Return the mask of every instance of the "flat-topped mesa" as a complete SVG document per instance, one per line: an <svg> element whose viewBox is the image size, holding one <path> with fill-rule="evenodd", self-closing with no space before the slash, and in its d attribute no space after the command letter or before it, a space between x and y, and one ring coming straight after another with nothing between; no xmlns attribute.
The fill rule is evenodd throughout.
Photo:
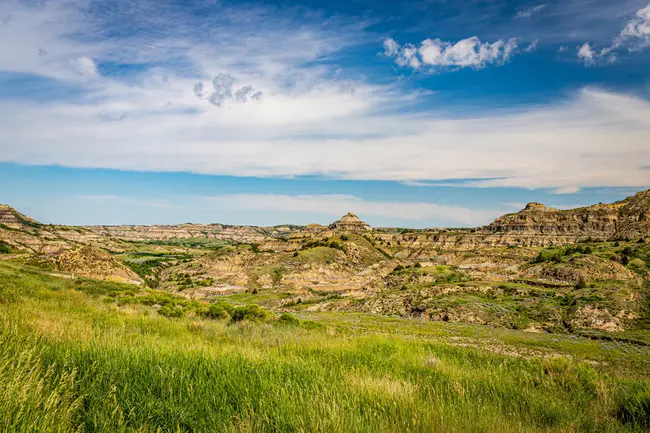
<svg viewBox="0 0 650 433"><path fill-rule="evenodd" d="M339 220L333 223L329 227L329 229L334 230L346 231L353 232L365 232L373 230L369 225L360 219L353 213L349 212Z"/></svg>

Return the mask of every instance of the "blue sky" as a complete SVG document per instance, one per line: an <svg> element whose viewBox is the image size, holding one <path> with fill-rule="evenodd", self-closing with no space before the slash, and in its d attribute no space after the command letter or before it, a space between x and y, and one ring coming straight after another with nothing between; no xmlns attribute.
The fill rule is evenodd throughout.
<svg viewBox="0 0 650 433"><path fill-rule="evenodd" d="M282 1L4 0L0 5L0 199L45 222L79 224L136 224L198 222L261 224L328 222L350 210L374 225L423 227L483 225L534 200L562 208L616 200L650 186L650 4L648 0L482 1Z"/></svg>

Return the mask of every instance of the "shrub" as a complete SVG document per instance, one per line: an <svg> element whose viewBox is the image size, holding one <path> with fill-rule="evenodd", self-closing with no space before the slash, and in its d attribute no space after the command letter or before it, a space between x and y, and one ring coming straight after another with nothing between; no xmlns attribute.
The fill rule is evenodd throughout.
<svg viewBox="0 0 650 433"><path fill-rule="evenodd" d="M209 308L209 317L213 319L218 319L222 320L227 319L232 315L233 311L233 306L225 302L221 301L210 305Z"/></svg>
<svg viewBox="0 0 650 433"><path fill-rule="evenodd" d="M171 305L166 305L161 307L158 311L159 314L166 317L171 318L179 318L183 316L184 314L183 308L179 306L175 306L170 304Z"/></svg>
<svg viewBox="0 0 650 433"><path fill-rule="evenodd" d="M341 240L344 241L348 241L349 239L350 238L346 235L344 234L340 236Z"/></svg>
<svg viewBox="0 0 650 433"><path fill-rule="evenodd" d="M328 246L331 248L341 250L343 250L343 247L340 243L335 241L331 241Z"/></svg>
<svg viewBox="0 0 650 433"><path fill-rule="evenodd" d="M0 241L0 254L9 254L13 252L13 250L11 246L5 242L4 241Z"/></svg>
<svg viewBox="0 0 650 433"><path fill-rule="evenodd" d="M271 272L271 276L272 286L276 287L280 285L282 279L283 269L279 267L275 267Z"/></svg>
<svg viewBox="0 0 650 433"><path fill-rule="evenodd" d="M255 321L261 321L265 320L270 316L269 312L258 305L253 304L253 305L242 306L236 307L233 309L231 317L233 322L238 322L246 320Z"/></svg>
<svg viewBox="0 0 650 433"><path fill-rule="evenodd" d="M288 325L297 325L299 324L299 320L292 315L288 313L283 313L280 317L279 319L280 323Z"/></svg>
<svg viewBox="0 0 650 433"><path fill-rule="evenodd" d="M582 276L580 276L577 283L576 284L575 288L578 289L583 289L587 287L587 284L585 280Z"/></svg>

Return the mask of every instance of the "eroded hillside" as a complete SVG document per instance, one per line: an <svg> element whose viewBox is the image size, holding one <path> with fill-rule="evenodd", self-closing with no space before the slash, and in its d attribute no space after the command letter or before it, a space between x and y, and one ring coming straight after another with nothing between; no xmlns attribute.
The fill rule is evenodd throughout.
<svg viewBox="0 0 650 433"><path fill-rule="evenodd" d="M76 227L42 224L7 206L0 206L0 256L34 263L58 273L140 284L180 294L188 298L227 299L236 302L254 302L279 311L358 311L430 321L443 321L490 325L544 332L620 331L650 326L650 242L650 191L644 191L619 202L569 210L556 210L533 202L519 212L502 216L483 228L456 230L437 229L425 230L374 229L351 212L330 225L261 227L187 224L168 226L110 226Z"/></svg>

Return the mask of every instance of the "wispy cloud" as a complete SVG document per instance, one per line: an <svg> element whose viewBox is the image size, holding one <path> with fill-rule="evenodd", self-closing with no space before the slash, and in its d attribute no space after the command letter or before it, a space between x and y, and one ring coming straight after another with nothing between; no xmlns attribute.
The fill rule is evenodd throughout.
<svg viewBox="0 0 650 433"><path fill-rule="evenodd" d="M518 19L523 18L529 18L535 14L539 12L540 12L546 8L546 4L539 4L532 7L525 9L520 9L514 17Z"/></svg>
<svg viewBox="0 0 650 433"><path fill-rule="evenodd" d="M76 198L90 202L101 202L105 203L108 202L117 205L125 205L135 207L166 208L170 208L174 206L167 200L155 199L139 199L131 197L114 195L80 195Z"/></svg>
<svg viewBox="0 0 650 433"><path fill-rule="evenodd" d="M197 198L204 204L217 210L304 213L326 215L335 219L351 211L363 218L382 217L411 222L430 220L442 220L466 226L486 224L502 214L504 210L494 210L472 209L460 206L453 206L422 202L381 201L367 200L351 195L289 195L267 194L235 194Z"/></svg>
<svg viewBox="0 0 650 433"><path fill-rule="evenodd" d="M573 194L578 193L581 189L582 188L570 186L566 186L557 189L552 192L554 194Z"/></svg>

